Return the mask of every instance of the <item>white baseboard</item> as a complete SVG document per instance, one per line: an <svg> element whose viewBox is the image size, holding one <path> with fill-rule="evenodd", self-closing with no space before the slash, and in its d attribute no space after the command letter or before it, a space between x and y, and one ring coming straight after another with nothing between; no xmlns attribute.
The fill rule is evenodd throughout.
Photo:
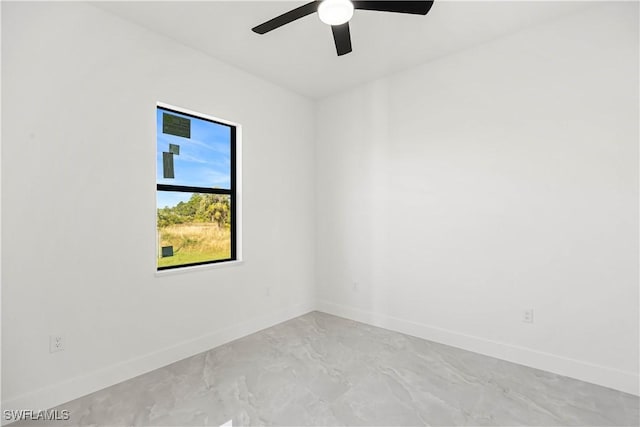
<svg viewBox="0 0 640 427"><path fill-rule="evenodd" d="M2 402L2 409L40 409L51 408L153 370L159 368L285 321L316 310L361 322L516 363L574 378L636 395L639 395L639 378L636 374L543 352L463 334L407 320L332 303L327 301L316 301L315 305L311 302L304 303L275 312L253 318L246 321L179 344L53 385L9 399ZM2 425L7 424L3 418Z"/></svg>
<svg viewBox="0 0 640 427"><path fill-rule="evenodd" d="M319 311L428 340L474 352L519 364L573 378L636 395L640 395L639 384L640 377L636 374L590 363L583 361L564 357L531 349L460 333L408 320L337 304L326 301L318 300L315 307Z"/></svg>
<svg viewBox="0 0 640 427"><path fill-rule="evenodd" d="M133 359L129 360L56 384L3 401L2 406L3 410L12 409L26 409L39 410L51 408L121 382L143 374L240 338L277 324L308 313L314 310L314 305L311 301L264 315L255 317L246 321L224 328L203 336ZM6 423L3 416L2 425Z"/></svg>

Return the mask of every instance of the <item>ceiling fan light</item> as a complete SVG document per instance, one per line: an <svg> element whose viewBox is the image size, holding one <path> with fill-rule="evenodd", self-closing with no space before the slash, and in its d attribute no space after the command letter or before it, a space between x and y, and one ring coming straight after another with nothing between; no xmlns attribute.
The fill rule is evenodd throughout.
<svg viewBox="0 0 640 427"><path fill-rule="evenodd" d="M318 14L321 21L329 25L340 25L346 23L352 18L354 11L354 6L350 0L323 0L318 7Z"/></svg>

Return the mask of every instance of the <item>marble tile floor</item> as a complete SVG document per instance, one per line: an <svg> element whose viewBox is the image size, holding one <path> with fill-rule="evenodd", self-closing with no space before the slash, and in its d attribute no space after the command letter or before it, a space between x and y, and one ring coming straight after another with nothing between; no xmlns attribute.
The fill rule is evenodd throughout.
<svg viewBox="0 0 640 427"><path fill-rule="evenodd" d="M312 312L230 343L75 400L56 408L70 410L71 420L64 422L53 422L49 425L94 426L219 426L232 419L233 425L332 426L416 426L420 425L441 426L639 426L639 397L572 379L318 312ZM20 422L12 426L45 425L41 422Z"/></svg>

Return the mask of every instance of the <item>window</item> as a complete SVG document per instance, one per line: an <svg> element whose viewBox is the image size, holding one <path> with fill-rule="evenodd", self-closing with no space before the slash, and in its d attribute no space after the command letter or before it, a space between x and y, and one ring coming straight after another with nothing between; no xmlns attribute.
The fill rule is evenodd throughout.
<svg viewBox="0 0 640 427"><path fill-rule="evenodd" d="M237 200L236 195L236 148L237 129L235 125L175 108L162 105L157 107L157 147L156 151L157 211L157 269L162 270L237 260L236 223Z"/></svg>

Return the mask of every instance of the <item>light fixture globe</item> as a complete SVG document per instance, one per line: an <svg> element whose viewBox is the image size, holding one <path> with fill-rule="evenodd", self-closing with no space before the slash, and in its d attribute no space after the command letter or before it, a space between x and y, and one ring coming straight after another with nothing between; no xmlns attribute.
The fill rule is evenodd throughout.
<svg viewBox="0 0 640 427"><path fill-rule="evenodd" d="M347 22L352 18L354 11L354 6L350 0L323 0L318 7L318 14L321 21L326 24L331 25L341 25Z"/></svg>

